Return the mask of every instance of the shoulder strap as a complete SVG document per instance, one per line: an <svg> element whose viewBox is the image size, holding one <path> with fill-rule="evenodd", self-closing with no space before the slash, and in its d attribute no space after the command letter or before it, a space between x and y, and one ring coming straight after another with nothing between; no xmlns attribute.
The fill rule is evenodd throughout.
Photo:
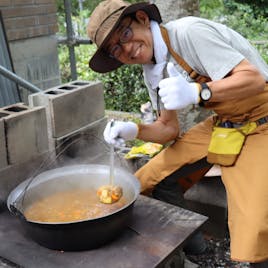
<svg viewBox="0 0 268 268"><path fill-rule="evenodd" d="M202 83L207 82L211 80L209 77L199 75L199 74L192 69L184 59L175 52L171 46L170 41L167 30L161 25L160 24L160 28L162 36L167 46L170 53L181 67L189 74L189 76L197 82Z"/></svg>

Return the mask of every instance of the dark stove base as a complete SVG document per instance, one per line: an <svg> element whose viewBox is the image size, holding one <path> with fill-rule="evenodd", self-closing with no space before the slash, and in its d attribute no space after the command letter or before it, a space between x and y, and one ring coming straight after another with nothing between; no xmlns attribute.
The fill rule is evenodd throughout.
<svg viewBox="0 0 268 268"><path fill-rule="evenodd" d="M22 268L22 266L20 266L0 256L0 267L3 268Z"/></svg>
<svg viewBox="0 0 268 268"><path fill-rule="evenodd" d="M108 244L98 249L78 252L66 252L47 249L39 245L27 237L25 234L20 221L8 211L0 212L0 255L2 258L4 267L12 268L16 267L33 268L83 268L87 267L91 268L107 267L126 268L161 267L187 240L196 231L206 222L207 217L201 215L178 207L173 206L157 200L142 196L139 196L134 206L134 219L131 223L121 234L117 239Z"/></svg>

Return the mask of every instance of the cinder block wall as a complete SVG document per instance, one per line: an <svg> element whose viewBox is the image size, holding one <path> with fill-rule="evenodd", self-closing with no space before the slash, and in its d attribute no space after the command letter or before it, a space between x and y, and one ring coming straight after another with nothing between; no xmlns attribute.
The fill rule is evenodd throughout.
<svg viewBox="0 0 268 268"><path fill-rule="evenodd" d="M33 94L29 96L29 105L33 107L42 105L46 107L47 115L50 149L56 148L56 152L57 154L63 150L66 149L65 154L66 155L72 158L80 158L81 161L92 161L99 158L99 156L107 151L107 146L103 139L103 131L107 122L107 118L105 116L104 108L105 108L103 87L102 83L98 82L81 81L77 80L43 91L45 92ZM68 150L66 148L72 143Z"/></svg>
<svg viewBox="0 0 268 268"><path fill-rule="evenodd" d="M102 134L107 121L104 111L103 85L99 82L79 81L74 81L29 96L29 106L19 103L1 108L0 111L0 148L1 152L0 165L0 201L6 199L9 193L17 184L30 177L34 176L47 169L72 162L81 163L92 163L99 160L97 153L105 154L105 143L104 145ZM68 144L75 145L68 148L70 152L64 151L65 154L63 158L64 162L58 162L58 154L57 149L65 149ZM72 144L76 139L81 142Z"/></svg>
<svg viewBox="0 0 268 268"><path fill-rule="evenodd" d="M2 0L0 3L0 9L2 14L13 61L16 74L21 77L42 89L46 89L60 84L60 76L58 58L56 33L58 30L56 10L56 0ZM31 92L21 88L21 94L23 98L23 102L27 104L28 100L28 96Z"/></svg>

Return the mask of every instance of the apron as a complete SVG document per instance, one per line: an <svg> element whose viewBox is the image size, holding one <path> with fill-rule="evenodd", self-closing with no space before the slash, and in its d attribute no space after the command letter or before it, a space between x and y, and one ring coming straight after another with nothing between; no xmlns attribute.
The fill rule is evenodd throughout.
<svg viewBox="0 0 268 268"><path fill-rule="evenodd" d="M228 221L230 236L230 241L231 259L243 262L261 262L268 259L268 146L268 122L257 127L247 138L237 161L234 166L228 167L221 167L222 179L226 189L228 206ZM142 193L147 194L153 189L153 187L166 177L177 170L186 165L194 163L202 158L206 157L211 135L214 118L210 117L193 127L181 137L180 137L170 146L163 150L135 173L141 183L141 189ZM235 123L248 121L254 121L268 115L268 84L266 84L266 90L259 94L252 97L236 101L229 101L225 103L209 103L205 108L213 110L222 120L229 120ZM201 168L199 173L195 172L194 176L189 176L184 180L177 180L185 191L196 182L201 179L205 173Z"/></svg>
<svg viewBox="0 0 268 268"><path fill-rule="evenodd" d="M222 179L226 189L228 206L228 221L230 236L230 241L231 259L243 262L260 262L268 260L268 161L268 122L257 127L254 132L248 135L239 157L234 166L228 167L221 167ZM193 127L173 144L161 152L140 169L135 174L140 180L142 193L150 193L154 186L166 177L182 167L188 169L201 159L206 157L211 135L213 123L213 116ZM204 107L212 110L223 120L228 120L232 122L237 123L248 121L255 121L263 117L268 115L268 82L263 93L237 101L229 101L226 103L209 103ZM161 27L161 32L170 53L175 59L187 72L196 82L206 82L210 78L201 76L197 73L172 49L167 32L164 27ZM187 174L178 180L185 192L188 189L195 183L202 178L209 168L207 166L193 170L193 174Z"/></svg>

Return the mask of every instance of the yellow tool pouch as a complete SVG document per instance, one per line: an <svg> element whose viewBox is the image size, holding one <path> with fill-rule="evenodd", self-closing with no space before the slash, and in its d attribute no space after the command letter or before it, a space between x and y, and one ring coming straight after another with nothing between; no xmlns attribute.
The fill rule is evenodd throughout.
<svg viewBox="0 0 268 268"><path fill-rule="evenodd" d="M240 153L246 138L246 136L256 129L257 126L256 122L249 122L237 128L233 127L222 127L220 123L217 121L213 128L211 139L208 149L207 162L214 164L218 164L224 166L230 166L234 165Z"/></svg>

